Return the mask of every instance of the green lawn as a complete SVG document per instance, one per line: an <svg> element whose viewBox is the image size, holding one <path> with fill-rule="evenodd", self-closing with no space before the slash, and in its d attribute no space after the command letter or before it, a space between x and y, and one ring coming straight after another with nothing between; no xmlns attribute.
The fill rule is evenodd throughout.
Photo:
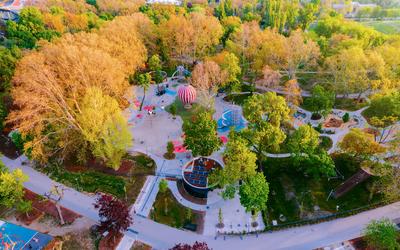
<svg viewBox="0 0 400 250"><path fill-rule="evenodd" d="M335 100L334 107L332 108L339 109L350 111L354 111L358 110L367 105L367 103L359 103L356 101L352 99L344 98L336 98ZM310 111L310 108L309 103L310 97L303 97L303 102L300 106L304 109Z"/></svg>
<svg viewBox="0 0 400 250"><path fill-rule="evenodd" d="M371 27L380 32L387 34L400 34L400 20L395 20L385 21L381 20L383 21L379 21L361 22L361 23L366 26Z"/></svg>
<svg viewBox="0 0 400 250"><path fill-rule="evenodd" d="M188 109L185 109L184 106L181 101L177 98L176 99L173 104L167 106L165 110L170 113L171 113L171 106L174 105L176 105L177 109L177 115L181 117L183 121L187 121L191 119L197 114L200 112L205 111L205 108L200 105L196 103L192 104L192 108Z"/></svg>
<svg viewBox="0 0 400 250"><path fill-rule="evenodd" d="M131 156L127 155L124 159L132 161L133 167L127 176L117 176L92 170L76 172L67 171L63 166L52 165L45 168L46 173L53 179L66 185L74 188L79 191L83 191L91 193L102 192L110 194L122 199L126 199L129 204L134 203L146 179L146 175L154 175L155 167L155 163L151 159L144 155Z"/></svg>
<svg viewBox="0 0 400 250"><path fill-rule="evenodd" d="M191 209L187 208L183 206L178 203L169 189L167 189L164 193L160 192L157 195L155 203L153 205L153 210L151 211L150 218L157 222L170 226L177 228L182 228L186 223L196 224L196 216L198 215L192 213Z"/></svg>
<svg viewBox="0 0 400 250"><path fill-rule="evenodd" d="M268 209L267 216L269 224L273 220L277 220L280 224L279 217L282 213L287 219L287 222L301 220L314 213L314 206L320 207L320 210L326 213L334 213L338 204L340 208L339 211L343 211L357 208L381 201L382 196L376 195L370 196L369 187L373 181L374 176L360 184L343 196L337 199L331 198L327 200L329 193L342 183L343 179L335 179L329 180L325 177L318 180L307 177L294 166L292 160L288 158L281 159L277 158L270 158L264 163L265 169L265 175L270 185L270 194L267 206ZM358 171L358 163L344 156L338 156L334 158L336 167L339 171L346 179Z"/></svg>
<svg viewBox="0 0 400 250"><path fill-rule="evenodd" d="M248 98L252 96L252 94L231 94L224 97L225 102L226 101L229 102L233 102L235 104L242 106Z"/></svg>

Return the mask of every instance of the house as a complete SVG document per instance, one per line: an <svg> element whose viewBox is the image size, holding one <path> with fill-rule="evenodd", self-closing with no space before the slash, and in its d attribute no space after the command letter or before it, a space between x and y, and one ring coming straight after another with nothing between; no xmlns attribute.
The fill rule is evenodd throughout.
<svg viewBox="0 0 400 250"><path fill-rule="evenodd" d="M377 5L372 3L367 4L363 4L358 2L351 2L349 3L344 3L332 4L332 8L339 13L340 13L346 16L347 17L355 17L360 10L365 8L369 8L373 9L377 7Z"/></svg>

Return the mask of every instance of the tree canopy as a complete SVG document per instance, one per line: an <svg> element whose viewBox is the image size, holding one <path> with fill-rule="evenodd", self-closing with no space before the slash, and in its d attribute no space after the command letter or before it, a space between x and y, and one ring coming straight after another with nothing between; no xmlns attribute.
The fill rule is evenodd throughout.
<svg viewBox="0 0 400 250"><path fill-rule="evenodd" d="M199 155L204 156L208 156L212 154L216 150L221 146L221 142L217 134L217 125L211 114L206 112L202 112L194 116L192 120L188 121L184 121L183 128L185 135L184 143L187 148L192 151L193 156L197 156Z"/></svg>

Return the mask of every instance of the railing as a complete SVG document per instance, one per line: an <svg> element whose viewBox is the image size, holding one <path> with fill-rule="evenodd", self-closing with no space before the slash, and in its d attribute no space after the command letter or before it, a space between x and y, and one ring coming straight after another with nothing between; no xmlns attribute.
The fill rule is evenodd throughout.
<svg viewBox="0 0 400 250"><path fill-rule="evenodd" d="M389 201L384 201L380 202L364 206L357 208L339 212L329 215L311 219L294 221L276 225L267 225L263 231L273 231L285 229L289 228L315 224L332 220L346 217L360 213L366 211L386 205L390 203ZM264 222L266 221L264 212L263 215Z"/></svg>

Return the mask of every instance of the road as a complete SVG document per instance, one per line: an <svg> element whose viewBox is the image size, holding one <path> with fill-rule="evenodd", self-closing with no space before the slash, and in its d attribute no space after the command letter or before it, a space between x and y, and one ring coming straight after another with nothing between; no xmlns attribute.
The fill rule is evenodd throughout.
<svg viewBox="0 0 400 250"><path fill-rule="evenodd" d="M278 231L271 233L266 233L255 236L245 236L242 238L238 236L226 236L225 241L222 235L217 238L195 234L195 233L183 231L160 224L146 218L134 215L134 223L125 234L134 239L138 239L152 246L156 249L167 249L176 243L181 242L193 243L195 241L204 241L215 250L224 249L294 249L299 250L316 248L360 236L361 232L365 225L372 219L378 219L383 217L387 217L392 219L400 217L400 201L390 205L365 212L349 217L314 225L301 227ZM12 170L20 167L29 177L29 181L25 182L25 187L38 194L43 194L49 191L55 185L62 185L53 181L48 177L30 167L29 164L20 164L27 159L23 155L15 161L3 156L2 160L6 166ZM97 221L99 220L96 209L92 206L95 196L79 192L71 188L67 188L64 192L64 196L60 203L63 206L77 213Z"/></svg>

